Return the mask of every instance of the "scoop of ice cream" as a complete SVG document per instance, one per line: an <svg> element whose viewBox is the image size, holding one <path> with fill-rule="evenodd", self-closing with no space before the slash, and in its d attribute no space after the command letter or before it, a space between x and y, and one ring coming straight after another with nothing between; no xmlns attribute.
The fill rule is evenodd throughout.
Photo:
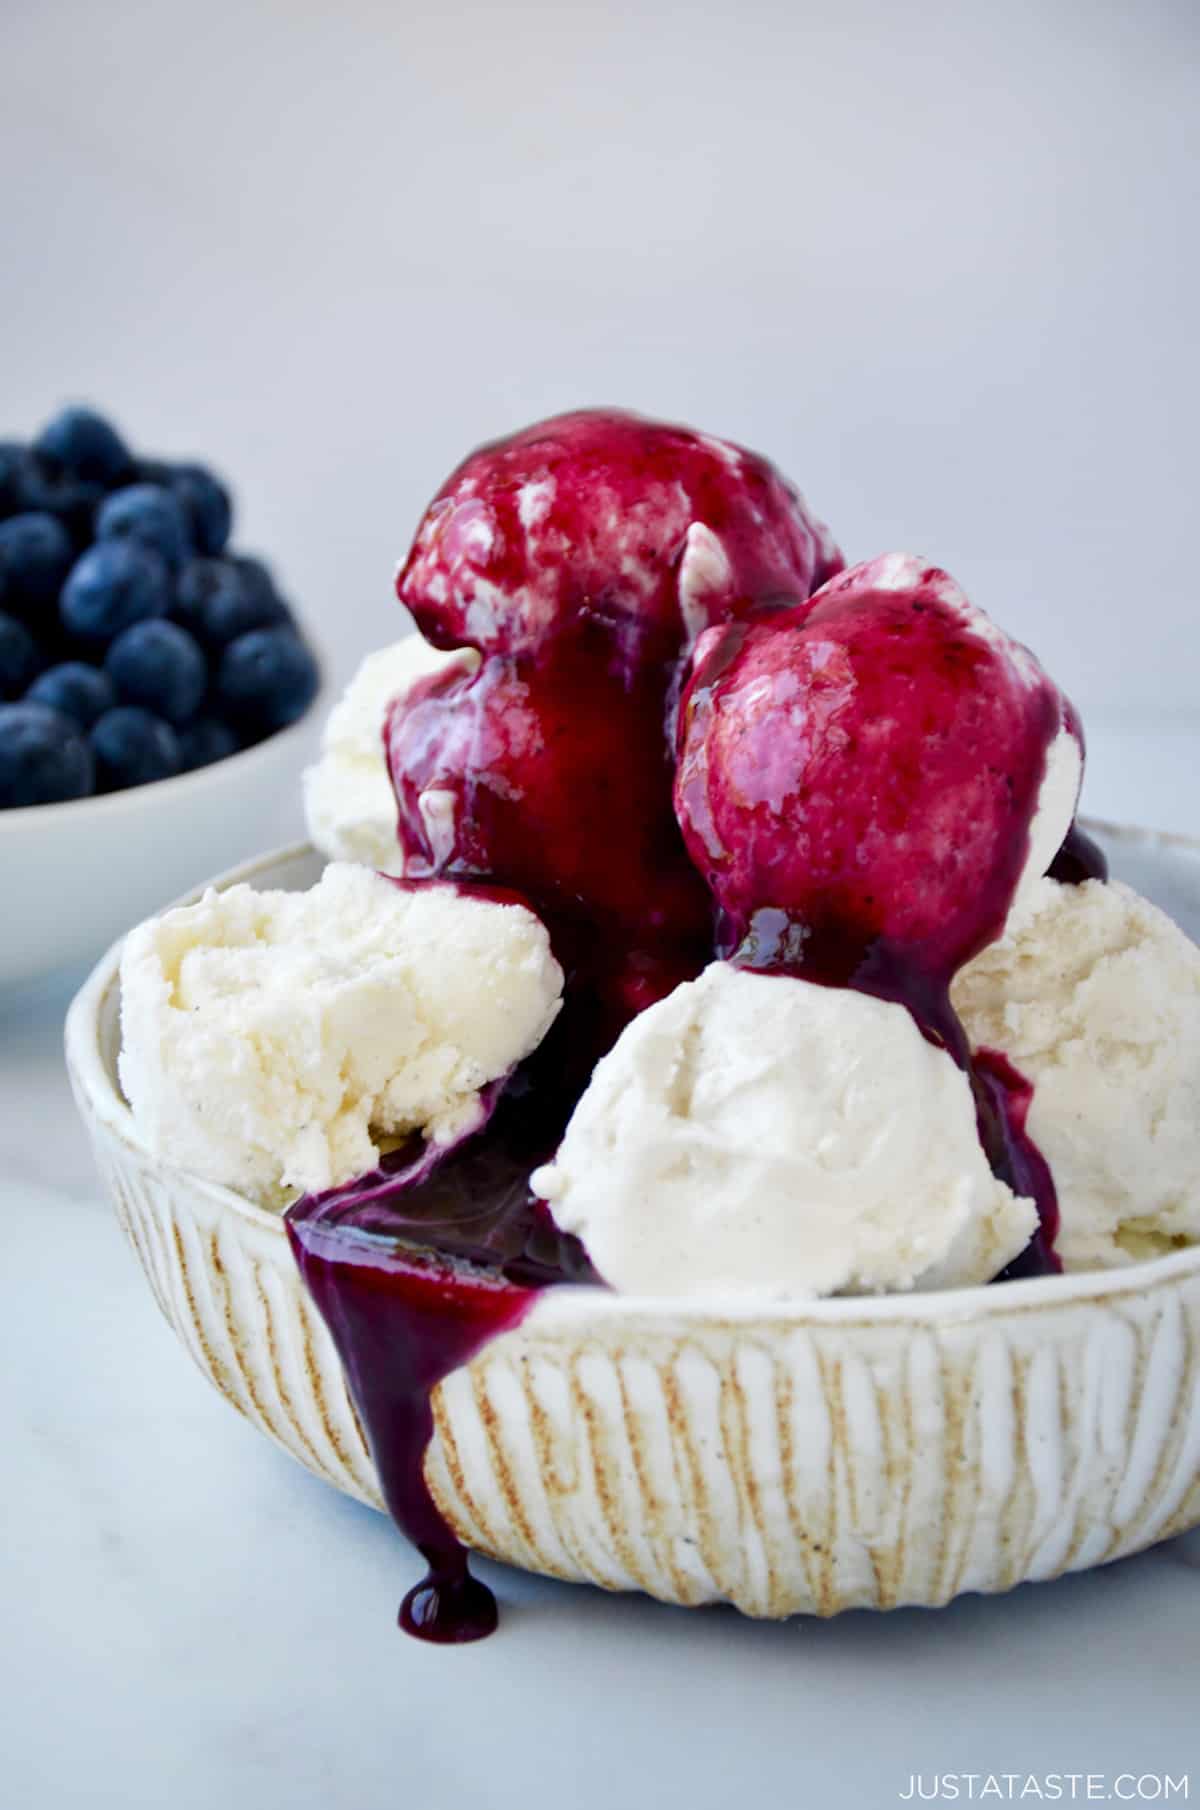
<svg viewBox="0 0 1200 1810"><path fill-rule="evenodd" d="M1027 1126L1054 1173L1060 1216L1057 1250L1067 1269L1089 1269L1130 1263L1200 1239L1200 1180L1196 1136L1200 1118L1200 950L1162 912L1120 883L1069 885L1040 881L1027 912L958 976L951 996L974 1046L1001 1050L1035 1087Z"/></svg>
<svg viewBox="0 0 1200 1810"><path fill-rule="evenodd" d="M429 507L397 582L398 594L428 638L443 648L470 644L487 652L526 653L585 612L651 639L665 656L692 640L704 627L763 600L802 599L843 563L827 530L811 516L797 491L766 460L727 442L620 411L582 410L542 422L477 450L457 468Z"/></svg>
<svg viewBox="0 0 1200 1810"><path fill-rule="evenodd" d="M621 1292L683 1294L754 1289L781 1296L947 1287L989 1281L1025 1246L1036 1227L1036 1208L993 1177L982 1152L968 1079L947 1054L923 1038L906 1009L862 994L716 964L633 1021L594 1072L553 1162L533 1173L532 1188L548 1201L557 1225L580 1236L600 1274Z"/></svg>
<svg viewBox="0 0 1200 1810"><path fill-rule="evenodd" d="M305 812L310 838L316 848L331 860L360 862L388 875L403 873L403 856L396 833L396 803L388 773L384 750L385 719L390 702L406 695L417 681L435 673L471 671L478 666L478 654L465 648L450 654L431 648L419 635L413 634L366 657L325 724L318 761L303 776Z"/></svg>
<svg viewBox="0 0 1200 1810"><path fill-rule="evenodd" d="M379 1161L379 1140L419 1131L443 1143L472 1128L482 1116L481 1089L506 1073L538 1044L559 1009L562 977L540 920L522 907L463 896L447 886L406 890L361 866L334 864L307 893L257 892L242 884L142 924L126 940L121 967L121 1082L140 1132L152 1149L196 1174L272 1203L288 1191L319 1191L368 1171Z"/></svg>
<svg viewBox="0 0 1200 1810"><path fill-rule="evenodd" d="M687 845L725 915L728 945L751 939L743 954L754 967L773 957L843 983L857 977L868 954L945 982L959 965L1000 932L1026 867L1043 874L1071 825L1082 768L1081 746L1071 709L1025 649L1008 638L944 574L907 555L889 555L837 576L805 606L710 631L699 645L682 708L675 802Z"/></svg>

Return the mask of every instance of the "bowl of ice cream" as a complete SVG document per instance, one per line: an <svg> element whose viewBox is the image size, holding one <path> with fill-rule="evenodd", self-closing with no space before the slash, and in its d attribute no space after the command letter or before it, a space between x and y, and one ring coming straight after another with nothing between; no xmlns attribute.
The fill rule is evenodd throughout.
<svg viewBox="0 0 1200 1810"><path fill-rule="evenodd" d="M1191 1328L1200 1303L1200 1205L1195 1146L1200 1039L1200 852L1132 831L1092 836L1076 820L1084 747L1078 717L1056 684L937 568L900 554L848 568L794 490L755 455L686 431L593 411L543 425L471 455L433 501L397 584L422 636L372 661L332 718L306 794L314 848L263 858L131 932L95 971L67 1020L71 1077L101 1168L160 1304L211 1381L308 1467L391 1514L430 1567L402 1605L403 1625L434 1640L474 1639L494 1626L495 1603L468 1570L468 1548L563 1577L770 1615L945 1601L1117 1557L1200 1520L1200 1427Z"/></svg>
<svg viewBox="0 0 1200 1810"><path fill-rule="evenodd" d="M526 1315L435 1388L424 1475L437 1510L466 1546L523 1568L690 1604L726 1599L752 1615L831 1614L853 1606L940 1605L963 1590L994 1591L1120 1557L1200 1522L1200 1394L1196 1366L1200 1249L1118 1269L923 1294L763 1303L741 1292L714 1298L642 1297L577 1286L547 1291ZM119 952L111 953L73 1006L67 1035L72 1078L105 1184L159 1306L201 1371L240 1413L320 1478L380 1509L383 1492L330 1330L303 1283L279 1212L187 1172L146 1146L119 1086ZM1104 836L1115 865L1200 925L1200 849L1131 831ZM307 847L247 864L227 880L267 888L311 887L323 860Z"/></svg>

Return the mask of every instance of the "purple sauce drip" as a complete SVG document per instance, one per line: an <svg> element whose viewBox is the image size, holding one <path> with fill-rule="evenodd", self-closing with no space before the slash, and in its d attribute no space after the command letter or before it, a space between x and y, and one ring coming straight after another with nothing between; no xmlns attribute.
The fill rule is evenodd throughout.
<svg viewBox="0 0 1200 1810"><path fill-rule="evenodd" d="M1063 884L1083 884L1090 880L1107 881L1109 874L1108 862L1103 850L1076 822L1072 826L1048 871L1049 877Z"/></svg>
<svg viewBox="0 0 1200 1810"><path fill-rule="evenodd" d="M1059 1225L1058 1203L1051 1168L1026 1129L1034 1092L1033 1086L1002 1053L984 1048L975 1053L972 1072L981 1121L981 1137L994 1171L1019 1194L1036 1202L1039 1216L1039 1227L1024 1250L993 1280L999 1282L1061 1272L1061 1262L1054 1248Z"/></svg>
<svg viewBox="0 0 1200 1810"><path fill-rule="evenodd" d="M577 1238L561 1233L527 1184L532 1170L552 1155L592 1065L597 1023L589 1006L569 1003L537 1052L505 1082L487 1091L485 1123L454 1146L437 1152L417 1138L385 1159L379 1170L346 1186L300 1200L287 1212L287 1233L305 1284L328 1325L367 1435L389 1512L427 1561L427 1575L403 1600L399 1623L407 1632L441 1644L474 1641L495 1629L497 1611L492 1593L469 1572L467 1553L432 1500L422 1463L434 1429L432 1395L438 1384L497 1335L518 1325L543 1287L566 1284L602 1285Z"/></svg>

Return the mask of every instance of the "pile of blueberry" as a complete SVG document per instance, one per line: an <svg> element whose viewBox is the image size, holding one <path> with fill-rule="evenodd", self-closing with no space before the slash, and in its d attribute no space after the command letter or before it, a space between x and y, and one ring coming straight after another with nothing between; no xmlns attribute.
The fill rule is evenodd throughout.
<svg viewBox="0 0 1200 1810"><path fill-rule="evenodd" d="M105 418L75 406L62 411L29 445L0 442L0 808L50 803L145 784L220 760L292 723L306 711L319 685L316 663L263 563L228 551L233 514L227 488L205 466L136 459Z"/></svg>

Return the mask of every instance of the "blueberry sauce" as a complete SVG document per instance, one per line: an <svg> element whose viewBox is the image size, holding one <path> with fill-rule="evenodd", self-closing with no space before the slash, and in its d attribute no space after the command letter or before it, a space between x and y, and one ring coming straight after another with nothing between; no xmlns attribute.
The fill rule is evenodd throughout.
<svg viewBox="0 0 1200 1810"><path fill-rule="evenodd" d="M632 668L648 653L669 661L706 627L776 598L802 600L844 564L831 538L790 483L763 458L727 442L621 411L590 409L559 416L477 449L458 467L429 506L397 582L397 592L427 639L439 647L475 646L486 655L538 652L559 632L572 633L584 615L609 623Z"/></svg>
<svg viewBox="0 0 1200 1810"><path fill-rule="evenodd" d="M792 487L765 461L739 448L622 412L593 410L560 417L478 450L459 467L430 506L396 587L426 638L443 647L472 645L484 656L478 672L439 674L415 688L390 711L384 741L398 808L397 836L410 877L483 878L525 893L572 961L585 959L593 985L607 1002L616 1028L699 970L711 954L711 900L688 856L672 807L673 747L668 728L683 655L704 627L803 599L843 562Z"/></svg>
<svg viewBox="0 0 1200 1810"><path fill-rule="evenodd" d="M1049 869L1049 877L1063 884L1082 884L1090 880L1107 881L1109 874L1107 859L1102 849L1078 824L1074 823Z"/></svg>
<svg viewBox="0 0 1200 1810"><path fill-rule="evenodd" d="M1018 1193L1035 1201L1039 1216L1038 1228L1026 1248L994 1279L998 1282L1061 1272L1061 1261L1054 1249L1060 1220L1057 1199L1051 1168L1027 1131L1027 1121L1034 1094L1034 1087L1001 1052L982 1048L974 1053L972 1068L977 1101L983 1100L980 1110L982 1138L987 1151L989 1136L1003 1139L1002 1151L988 1150L993 1169ZM985 1117L988 1129L982 1128Z"/></svg>

